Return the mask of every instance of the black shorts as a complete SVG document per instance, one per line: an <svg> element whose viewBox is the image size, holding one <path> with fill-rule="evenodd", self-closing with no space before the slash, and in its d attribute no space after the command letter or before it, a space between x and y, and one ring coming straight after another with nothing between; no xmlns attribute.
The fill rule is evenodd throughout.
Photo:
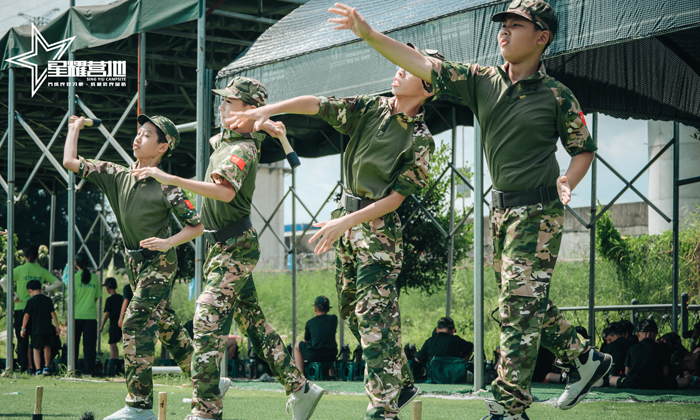
<svg viewBox="0 0 700 420"><path fill-rule="evenodd" d="M319 351L311 349L309 343L304 341L299 341L299 348L303 356L304 360L311 362L333 362L336 360L336 356L333 352Z"/></svg>
<svg viewBox="0 0 700 420"><path fill-rule="evenodd" d="M31 334L31 349L37 349L42 350L46 347L52 347L54 337L56 336L55 331L41 334Z"/></svg>
<svg viewBox="0 0 700 420"><path fill-rule="evenodd" d="M120 343L122 340L122 332L121 327L120 329L118 325L115 321L114 323L110 321L110 325L108 333L109 333L109 338L108 343L111 344Z"/></svg>

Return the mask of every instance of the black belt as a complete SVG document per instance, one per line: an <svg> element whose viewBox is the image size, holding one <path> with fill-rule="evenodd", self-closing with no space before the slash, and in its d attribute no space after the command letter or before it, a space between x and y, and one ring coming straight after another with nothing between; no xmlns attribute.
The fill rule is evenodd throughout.
<svg viewBox="0 0 700 420"><path fill-rule="evenodd" d="M346 191L343 191L341 198L341 203L349 214L360 210L376 202L375 200L365 199L358 197L352 195Z"/></svg>
<svg viewBox="0 0 700 420"><path fill-rule="evenodd" d="M204 230L204 235L208 242L212 245L216 243L226 243L231 238L238 236L253 226L249 216L246 216L235 222L225 226L217 230Z"/></svg>
<svg viewBox="0 0 700 420"><path fill-rule="evenodd" d="M542 187L533 190L512 192L505 192L494 190L492 192L492 207L494 208L503 209L511 207L517 207L531 205L553 201L559 198L559 197L556 185L549 187Z"/></svg>
<svg viewBox="0 0 700 420"><path fill-rule="evenodd" d="M155 251L147 249L142 249L132 250L126 249L126 251L131 258L137 263L140 263L147 260L150 260L161 253L160 251Z"/></svg>

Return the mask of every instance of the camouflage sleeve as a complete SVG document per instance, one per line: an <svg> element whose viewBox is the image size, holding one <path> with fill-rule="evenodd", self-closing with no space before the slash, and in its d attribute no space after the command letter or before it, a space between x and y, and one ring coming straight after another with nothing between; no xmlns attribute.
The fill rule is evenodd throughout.
<svg viewBox="0 0 700 420"><path fill-rule="evenodd" d="M222 180L228 181L234 188L237 193L245 178L248 174L252 166L258 157L258 152L254 143L250 142L241 142L232 149L231 154L218 165L211 174L212 182L216 182Z"/></svg>
<svg viewBox="0 0 700 420"><path fill-rule="evenodd" d="M431 80L437 98L445 94L458 98L473 110L474 110L476 103L477 82L480 77L491 75L496 71L496 67L487 67L476 64L464 64L438 60L433 58L429 58L433 65Z"/></svg>
<svg viewBox="0 0 700 420"><path fill-rule="evenodd" d="M358 121L364 113L372 98L363 95L359 95L353 98L341 98L337 99L333 96L329 97L319 97L320 104L320 109L318 115L325 121L338 131L347 135L351 135L355 128Z"/></svg>
<svg viewBox="0 0 700 420"><path fill-rule="evenodd" d="M104 192L106 192L114 183L112 182L117 174L128 169L126 167L107 161L101 161L90 159L86 159L79 155L79 169L77 175L78 176L94 184Z"/></svg>
<svg viewBox="0 0 700 420"><path fill-rule="evenodd" d="M595 152L597 148L588 130L584 115L582 111L579 103L573 94L567 87L560 83L555 81L551 81L547 83L554 94L559 107L557 114L557 129L563 145L570 156L574 156L584 152Z"/></svg>
<svg viewBox="0 0 700 420"><path fill-rule="evenodd" d="M414 126L412 155L412 159L405 164L402 168L398 178L393 187L393 190L406 197L417 192L427 186L429 178L430 158L435 149L434 140L425 123L421 122L417 122Z"/></svg>
<svg viewBox="0 0 700 420"><path fill-rule="evenodd" d="M161 184L161 188L167 201L173 209L175 215L183 225L187 225L194 226L200 223L200 217L196 210L194 205L190 201L187 196L181 188L176 186Z"/></svg>

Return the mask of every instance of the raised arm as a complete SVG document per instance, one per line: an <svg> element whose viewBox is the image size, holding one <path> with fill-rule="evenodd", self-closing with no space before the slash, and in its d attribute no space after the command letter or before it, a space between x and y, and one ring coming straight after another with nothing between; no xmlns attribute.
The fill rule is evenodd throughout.
<svg viewBox="0 0 700 420"><path fill-rule="evenodd" d="M340 17L334 18L330 18L329 22L340 24L333 29L340 30L350 30L357 36L363 39L373 48L390 61L395 64L428 83L431 83L432 62L426 57L414 49L375 30L370 26L355 8L341 3L335 3L334 8L330 8L329 12L334 13Z"/></svg>
<svg viewBox="0 0 700 420"><path fill-rule="evenodd" d="M232 112L230 117L224 120L234 130L245 124L249 120L255 120L254 131L264 130L274 136L270 130L266 128L265 124L272 115L283 114L287 113L290 114L313 115L317 114L320 109L319 99L314 96L299 96L274 104L251 109L243 112Z"/></svg>
<svg viewBox="0 0 700 420"><path fill-rule="evenodd" d="M63 166L67 169L75 173L78 173L80 165L77 152L77 144L80 130L82 130L85 117L80 117L68 125L68 132L64 149L63 162Z"/></svg>
<svg viewBox="0 0 700 420"><path fill-rule="evenodd" d="M204 226L200 223L194 226L187 225L178 233L168 238L164 239L153 237L140 241L140 246L150 250L156 250L164 252L173 247L176 247L182 244L190 241L203 234Z"/></svg>

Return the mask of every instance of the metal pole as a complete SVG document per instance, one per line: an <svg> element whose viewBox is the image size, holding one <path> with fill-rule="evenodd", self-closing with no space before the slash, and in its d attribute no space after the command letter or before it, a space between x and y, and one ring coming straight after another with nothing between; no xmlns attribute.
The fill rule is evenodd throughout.
<svg viewBox="0 0 700 420"><path fill-rule="evenodd" d="M448 261L446 287L446 316L449 317L451 312L452 283L454 259L454 227L456 192L456 187L455 183L456 179L455 169L456 165L456 153L457 135L456 110L453 106L452 111L452 123L451 138L452 142L451 159L452 164L450 182L450 200L449 223L449 227L448 232L450 232L448 254Z"/></svg>
<svg viewBox="0 0 700 420"><path fill-rule="evenodd" d="M292 188L294 192L292 195L292 235L291 240L292 248L291 252L292 258L292 344L295 345L296 341L297 331L296 320L297 322L296 288L297 282L297 260L296 233L296 188L295 177L296 169L292 168L291 174L292 178Z"/></svg>
<svg viewBox="0 0 700 420"><path fill-rule="evenodd" d="M49 271L53 273L54 265L54 249L53 244L55 240L55 222L56 200L57 198L54 191L48 191L51 195L50 221L50 229L49 236L50 234L49 243Z"/></svg>
<svg viewBox="0 0 700 420"><path fill-rule="evenodd" d="M100 224L99 247L99 259L98 266L95 268L99 270L100 288L104 283L104 270L102 264L104 256L104 238L105 232L104 225L100 219L99 224ZM97 345L97 354L99 355L101 352L101 342L100 325L103 303L102 292L98 303L98 313L97 338L98 336ZM103 214L105 205L104 201L104 194L102 191L101 196L101 205L100 214L104 215Z"/></svg>
<svg viewBox="0 0 700 420"><path fill-rule="evenodd" d="M339 133L339 146L340 154L339 152L340 160L340 178L339 176L340 183L344 185L344 154L343 135ZM345 324L344 320L340 316L339 312L338 320L339 326L338 325L339 333L339 348L342 348L344 345L344 324Z"/></svg>
<svg viewBox="0 0 700 420"><path fill-rule="evenodd" d="M7 214L6 227L7 233L6 240L7 272L6 276L7 282L6 306L7 310L6 323L6 369L12 371L14 366L13 352L14 346L13 327L14 301L13 297L14 283L13 273L14 267L14 190L15 176L14 172L15 162L14 150L15 146L15 132L14 128L15 112L15 81L14 68L9 66L8 73L8 140L7 163L7 182L8 186L7 195Z"/></svg>
<svg viewBox="0 0 700 420"><path fill-rule="evenodd" d="M209 110L204 108L205 100L205 94L204 90L205 80L205 30L206 26L205 7L205 0L199 0L199 6L200 16L198 20L197 35L197 106L196 114L197 120L196 143L196 179L199 181L204 181L205 170L204 163L204 153L205 135L206 129L204 125L205 115ZM205 243L201 235L195 241L195 301L202 292L204 248ZM202 201L202 197L198 195L196 201L197 212L201 212Z"/></svg>
<svg viewBox="0 0 700 420"><path fill-rule="evenodd" d="M146 33L144 32L138 34L139 45L138 48L138 92L137 115L144 114L145 112L145 101L146 79Z"/></svg>
<svg viewBox="0 0 700 420"><path fill-rule="evenodd" d="M68 372L72 372L76 370L77 354L77 350L75 340L75 291L74 287L75 267L75 232L76 218L75 175L72 171L68 171L69 179L68 178L67 196L68 230L67 234L68 248L68 259L67 263L68 267L68 305L67 328L67 346L68 350L67 365ZM75 78L70 76L68 90L68 110L70 115L75 115L76 98L74 82ZM69 52L69 61L75 61L75 53ZM74 0L70 0L70 8L75 6Z"/></svg>
<svg viewBox="0 0 700 420"><path fill-rule="evenodd" d="M480 125L474 117L474 158L475 162L474 173L475 180L474 185L474 344L475 348L474 355L474 390L481 389L484 385L484 343L483 318L484 314L483 305L483 281L484 277L483 240L483 195L484 191L483 180L483 156Z"/></svg>
<svg viewBox="0 0 700 420"><path fill-rule="evenodd" d="M591 220L595 220L589 229L590 238L589 261L589 317L588 330L590 338L590 345L595 346L596 335L595 332L595 273L596 243L596 231L597 195L597 160L594 158L591 165ZM598 133L598 114L596 111L593 115L593 140L596 144Z"/></svg>
<svg viewBox="0 0 700 420"><path fill-rule="evenodd" d="M679 182L680 139L679 130L679 123L674 121L673 130L674 143L673 148L673 239L673 248L672 301L672 331L677 334L678 326L678 293L679 271Z"/></svg>

